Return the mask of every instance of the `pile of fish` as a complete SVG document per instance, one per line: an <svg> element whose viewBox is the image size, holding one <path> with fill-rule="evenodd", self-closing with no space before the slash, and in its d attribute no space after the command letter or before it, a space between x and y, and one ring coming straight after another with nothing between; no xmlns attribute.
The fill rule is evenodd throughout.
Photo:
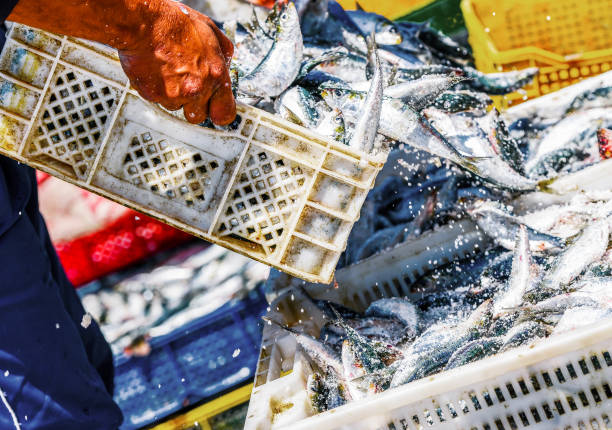
<svg viewBox="0 0 612 430"><path fill-rule="evenodd" d="M86 287L82 300L85 309L100 325L102 332L116 354L123 352L127 354L144 355L148 354L147 339L167 334L196 319L211 313L232 299L240 298L259 285L267 278L269 267L215 245L197 245L177 250L162 263L151 267L147 264L117 282L113 281L119 274Z"/></svg>
<svg viewBox="0 0 612 430"><path fill-rule="evenodd" d="M538 69L500 73L484 74L476 70L469 50L425 23L393 22L382 16L361 10L345 11L337 2L325 0L303 0L283 6L279 5L266 15L258 8L249 21L218 23L237 45L231 71L238 100L267 110L337 141L365 151L376 152L384 148L400 154L398 171L379 181L365 203L359 222L355 226L339 266L350 265L465 213L465 203L475 198L508 199L512 194L531 191L549 183L555 176L596 161L597 140L592 129L609 127L610 104L606 85L573 95L564 111L538 117L531 115L505 117L491 107L491 95L502 95L518 90L533 79ZM556 136L571 137L565 131L573 116L590 118L576 139L576 153L565 162L552 163L557 170L551 169L551 155L558 146ZM545 146L536 145L545 135L550 135ZM588 157L581 156L583 147L588 147ZM606 111L605 115L596 120L597 114Z"/></svg>
<svg viewBox="0 0 612 430"><path fill-rule="evenodd" d="M315 0L275 8L267 17L255 14L250 22L225 24L237 47L233 68L237 99L268 110L337 141L365 151L391 150L388 162L364 204L359 222L354 226L340 264L347 266L451 221L470 217L491 240L492 246L471 259L452 262L423 276L410 288L423 291L420 301L389 297L372 302L363 313L338 304L310 298L304 288L299 294L325 316L323 322L302 321L287 327L273 310L267 319L293 335L315 369L307 384L313 410L320 413L357 399L612 316L612 187L606 191L555 196L547 190L556 179L611 157L612 71L501 114L491 107L490 95L501 95L518 90L536 75L537 69L484 75L473 68L470 51L425 24L397 23L364 11L344 11L335 1Z"/></svg>
<svg viewBox="0 0 612 430"><path fill-rule="evenodd" d="M304 321L289 327L280 324L271 316L268 321L279 325L292 334L313 365L314 373L310 375L307 387L314 412L321 412L442 371L452 369L501 352L612 317L612 200L592 204L588 224L558 249L523 223L509 228L514 234L514 240L506 245L511 251L500 246L492 248L476 258L451 263L422 277L412 288L423 289L423 298L416 301L399 298L385 298L375 301L362 313L331 302L311 299L304 288L299 294L320 310L324 320L318 338L308 334L312 326L312 321ZM501 232L500 236L508 236L509 232Z"/></svg>
<svg viewBox="0 0 612 430"><path fill-rule="evenodd" d="M330 138L366 152L374 152L403 144L449 161L494 185L508 190L531 190L537 186L537 181L522 174L520 167L521 156L515 140L510 139L497 110L486 113L491 100L487 94L501 95L515 91L531 81L537 73L537 68L505 73L484 74L473 68L470 51L426 24L390 21L382 16L362 11L345 11L335 1L311 0L276 7L267 17L254 12L251 22L226 22L222 27L237 45L232 68L238 100L266 109Z"/></svg>

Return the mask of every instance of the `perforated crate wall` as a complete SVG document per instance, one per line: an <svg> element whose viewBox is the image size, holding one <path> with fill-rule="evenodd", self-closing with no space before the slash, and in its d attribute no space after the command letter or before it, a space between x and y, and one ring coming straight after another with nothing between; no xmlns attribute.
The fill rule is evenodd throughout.
<svg viewBox="0 0 612 430"><path fill-rule="evenodd" d="M90 42L57 36L14 24L0 58L0 153L141 211L190 233L238 252L298 277L315 282L329 282L353 224L359 216L361 206L386 158L386 153L368 155L317 136L307 130L247 106L238 106L238 119L231 127L215 130L191 125L144 101L131 89L114 50Z"/></svg>
<svg viewBox="0 0 612 430"><path fill-rule="evenodd" d="M264 324L262 344L246 423L245 430L423 430L509 430L524 429L601 430L612 427L612 319L594 326L552 337L524 348L516 349L455 369L424 378L403 386L315 415L307 397L306 382L313 369L291 334L273 324ZM470 221L462 221L444 227L337 272L338 285L326 287L293 281L270 306L268 314L269 319L290 325L303 322L313 336L318 336L326 320L321 310L303 295L302 286L314 299L327 299L361 311L378 298L404 296L417 299L428 292L415 291L410 287L420 275L436 267L466 256L486 244L486 240ZM607 177L608 173L599 172L600 179Z"/></svg>

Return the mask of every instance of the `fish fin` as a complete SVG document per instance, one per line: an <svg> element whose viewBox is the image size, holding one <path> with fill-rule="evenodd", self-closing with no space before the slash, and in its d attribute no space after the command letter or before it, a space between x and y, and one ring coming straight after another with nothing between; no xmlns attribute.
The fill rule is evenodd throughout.
<svg viewBox="0 0 612 430"><path fill-rule="evenodd" d="M356 0L355 4L357 12L358 11L364 11L365 13L365 10L361 5L358 0L357 2Z"/></svg>
<svg viewBox="0 0 612 430"><path fill-rule="evenodd" d="M421 112L415 110L420 122L430 133L436 137L452 152L457 156L463 160L473 163L478 161L493 158L490 156L485 156L481 157L477 156L469 156L464 154L459 151L441 134Z"/></svg>

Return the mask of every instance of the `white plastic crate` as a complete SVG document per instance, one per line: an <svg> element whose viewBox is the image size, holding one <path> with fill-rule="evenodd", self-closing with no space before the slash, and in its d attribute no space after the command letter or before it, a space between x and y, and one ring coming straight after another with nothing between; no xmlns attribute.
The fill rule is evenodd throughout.
<svg viewBox="0 0 612 430"><path fill-rule="evenodd" d="M262 345L245 430L340 430L472 429L485 430L543 429L602 430L612 427L612 321L603 321L595 326L556 336L449 371L440 373L341 407L319 414L311 410L306 391L307 378L313 371L292 336L276 326L268 324L264 326ZM420 275L449 261L466 257L477 247L483 248L487 241L470 221L463 221L425 234L416 239L336 272L338 286L303 285L310 296L337 302L357 310L363 310L373 301L382 297L405 296L418 299L428 292L411 290L410 286ZM271 305L270 318L288 324L308 321L312 336L318 336L323 318L321 311L303 298L300 288L289 288ZM595 192L612 189L609 180L610 162L602 162L564 178L548 197L558 200L577 192ZM541 199L544 193L533 193L530 198L521 198L521 204L527 208L537 194Z"/></svg>
<svg viewBox="0 0 612 430"><path fill-rule="evenodd" d="M309 281L329 282L353 224L358 219L361 206L388 154L367 154L318 136L307 130L262 111L243 105L238 106L239 121L231 129L215 130L192 125L144 101L131 89L114 50L99 44L51 34L14 24L0 58L0 153L150 215L183 230Z"/></svg>

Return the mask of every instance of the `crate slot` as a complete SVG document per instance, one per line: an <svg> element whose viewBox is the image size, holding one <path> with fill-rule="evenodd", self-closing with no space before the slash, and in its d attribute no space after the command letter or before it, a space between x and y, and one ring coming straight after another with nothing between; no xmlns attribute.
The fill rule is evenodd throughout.
<svg viewBox="0 0 612 430"><path fill-rule="evenodd" d="M216 231L221 236L232 234L262 246L267 254L274 254L288 232L288 226L297 214L304 192L311 181L312 171L295 163L286 160L275 154L253 146L249 151L235 183L229 193L226 205L222 211Z"/></svg>
<svg viewBox="0 0 612 430"><path fill-rule="evenodd" d="M0 78L0 107L12 113L25 119L30 119L34 112L40 96L38 93L16 83Z"/></svg>
<svg viewBox="0 0 612 430"><path fill-rule="evenodd" d="M9 55L3 57L0 63L0 70L23 82L32 86L31 90L39 90L43 88L53 65L53 61L36 54L29 50L13 42L8 42L6 49Z"/></svg>
<svg viewBox="0 0 612 430"><path fill-rule="evenodd" d="M14 153L18 151L20 144L25 132L25 124L22 122L0 113L0 134L2 137L0 140L0 149Z"/></svg>
<svg viewBox="0 0 612 430"><path fill-rule="evenodd" d="M29 46L53 56L58 52L61 46L61 42L58 37L20 24L13 24L11 31L11 38Z"/></svg>
<svg viewBox="0 0 612 430"><path fill-rule="evenodd" d="M336 248L342 245L347 239L350 232L350 224L344 220L312 207L305 207L296 226L296 231L326 243Z"/></svg>
<svg viewBox="0 0 612 430"><path fill-rule="evenodd" d="M119 91L96 80L60 66L57 70L52 82L52 86L45 99L44 104L33 126L33 138L26 150L27 154L33 157L44 155L73 166L74 176L85 179L101 145L102 138L110 122L120 96Z"/></svg>

